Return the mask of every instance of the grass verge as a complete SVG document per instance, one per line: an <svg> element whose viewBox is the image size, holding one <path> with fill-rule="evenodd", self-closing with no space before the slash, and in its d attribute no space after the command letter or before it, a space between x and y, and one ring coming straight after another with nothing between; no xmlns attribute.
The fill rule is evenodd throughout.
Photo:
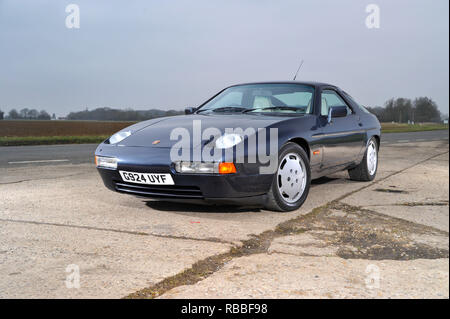
<svg viewBox="0 0 450 319"><path fill-rule="evenodd" d="M65 144L87 144L92 143L94 144L99 143L109 137L107 136L43 136L35 137L31 136L29 137L0 137L0 146L12 146L35 145L42 145Z"/></svg>
<svg viewBox="0 0 450 319"><path fill-rule="evenodd" d="M382 129L382 133L391 133L414 132L426 131L441 130L448 130L449 128L448 124L436 124L432 123L426 124L408 124L388 123L381 123Z"/></svg>

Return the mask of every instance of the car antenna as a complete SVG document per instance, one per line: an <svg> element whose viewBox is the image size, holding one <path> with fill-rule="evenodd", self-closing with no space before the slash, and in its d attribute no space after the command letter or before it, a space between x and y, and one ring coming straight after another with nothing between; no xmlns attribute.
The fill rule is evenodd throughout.
<svg viewBox="0 0 450 319"><path fill-rule="evenodd" d="M303 64L304 60L302 59L300 64L297 70L293 79L293 81L295 81L299 71L301 68Z"/></svg>

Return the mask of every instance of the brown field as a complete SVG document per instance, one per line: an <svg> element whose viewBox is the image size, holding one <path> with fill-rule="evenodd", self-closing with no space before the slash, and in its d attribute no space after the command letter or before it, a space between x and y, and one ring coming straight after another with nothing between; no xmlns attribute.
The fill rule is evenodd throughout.
<svg viewBox="0 0 450 319"><path fill-rule="evenodd" d="M46 121L24 120L0 120L0 146L33 145L55 144L92 143L99 143L116 132L136 122L76 121ZM410 132L448 129L448 125L432 123L414 124L415 125L391 123L382 123L382 133Z"/></svg>
<svg viewBox="0 0 450 319"><path fill-rule="evenodd" d="M14 120L2 120L0 123L0 137L27 137L31 136L35 137L46 136L109 136L125 127L126 127L136 122L114 122L92 121L54 121Z"/></svg>
<svg viewBox="0 0 450 319"><path fill-rule="evenodd" d="M51 137L60 136L109 136L126 127L136 122L90 121L47 121L25 120L2 120L0 123L0 137ZM420 131L442 129L448 129L448 125L432 123L426 123L413 125L393 123L382 123L382 131L386 133L389 132L397 132Z"/></svg>

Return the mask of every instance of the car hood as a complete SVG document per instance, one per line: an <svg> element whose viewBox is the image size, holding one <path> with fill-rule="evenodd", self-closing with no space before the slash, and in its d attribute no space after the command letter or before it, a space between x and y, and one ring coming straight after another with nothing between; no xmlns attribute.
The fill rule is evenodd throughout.
<svg viewBox="0 0 450 319"><path fill-rule="evenodd" d="M199 124L202 132L208 128L217 128L223 134L227 128L230 129L240 128L244 130L248 128L252 128L256 130L260 128L265 128L289 118L278 116L254 115L248 114L224 115L226 114L218 115L195 114L193 115L186 115L163 118L140 123L140 128L132 133L131 135L118 144L121 146L138 147L154 147L165 148L172 147L180 138L177 133L181 131L188 132L192 140L194 124L195 123L196 130ZM198 146L201 142L197 141L192 147ZM174 140L171 140L170 138L172 131L174 135Z"/></svg>

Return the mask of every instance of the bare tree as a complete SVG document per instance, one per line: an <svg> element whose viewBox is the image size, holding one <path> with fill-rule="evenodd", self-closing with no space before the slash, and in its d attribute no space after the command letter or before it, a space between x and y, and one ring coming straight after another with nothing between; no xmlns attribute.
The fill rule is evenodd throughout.
<svg viewBox="0 0 450 319"><path fill-rule="evenodd" d="M439 122L441 118L440 111L439 111L436 103L431 99L427 97L419 97L414 100L415 118L417 122Z"/></svg>

